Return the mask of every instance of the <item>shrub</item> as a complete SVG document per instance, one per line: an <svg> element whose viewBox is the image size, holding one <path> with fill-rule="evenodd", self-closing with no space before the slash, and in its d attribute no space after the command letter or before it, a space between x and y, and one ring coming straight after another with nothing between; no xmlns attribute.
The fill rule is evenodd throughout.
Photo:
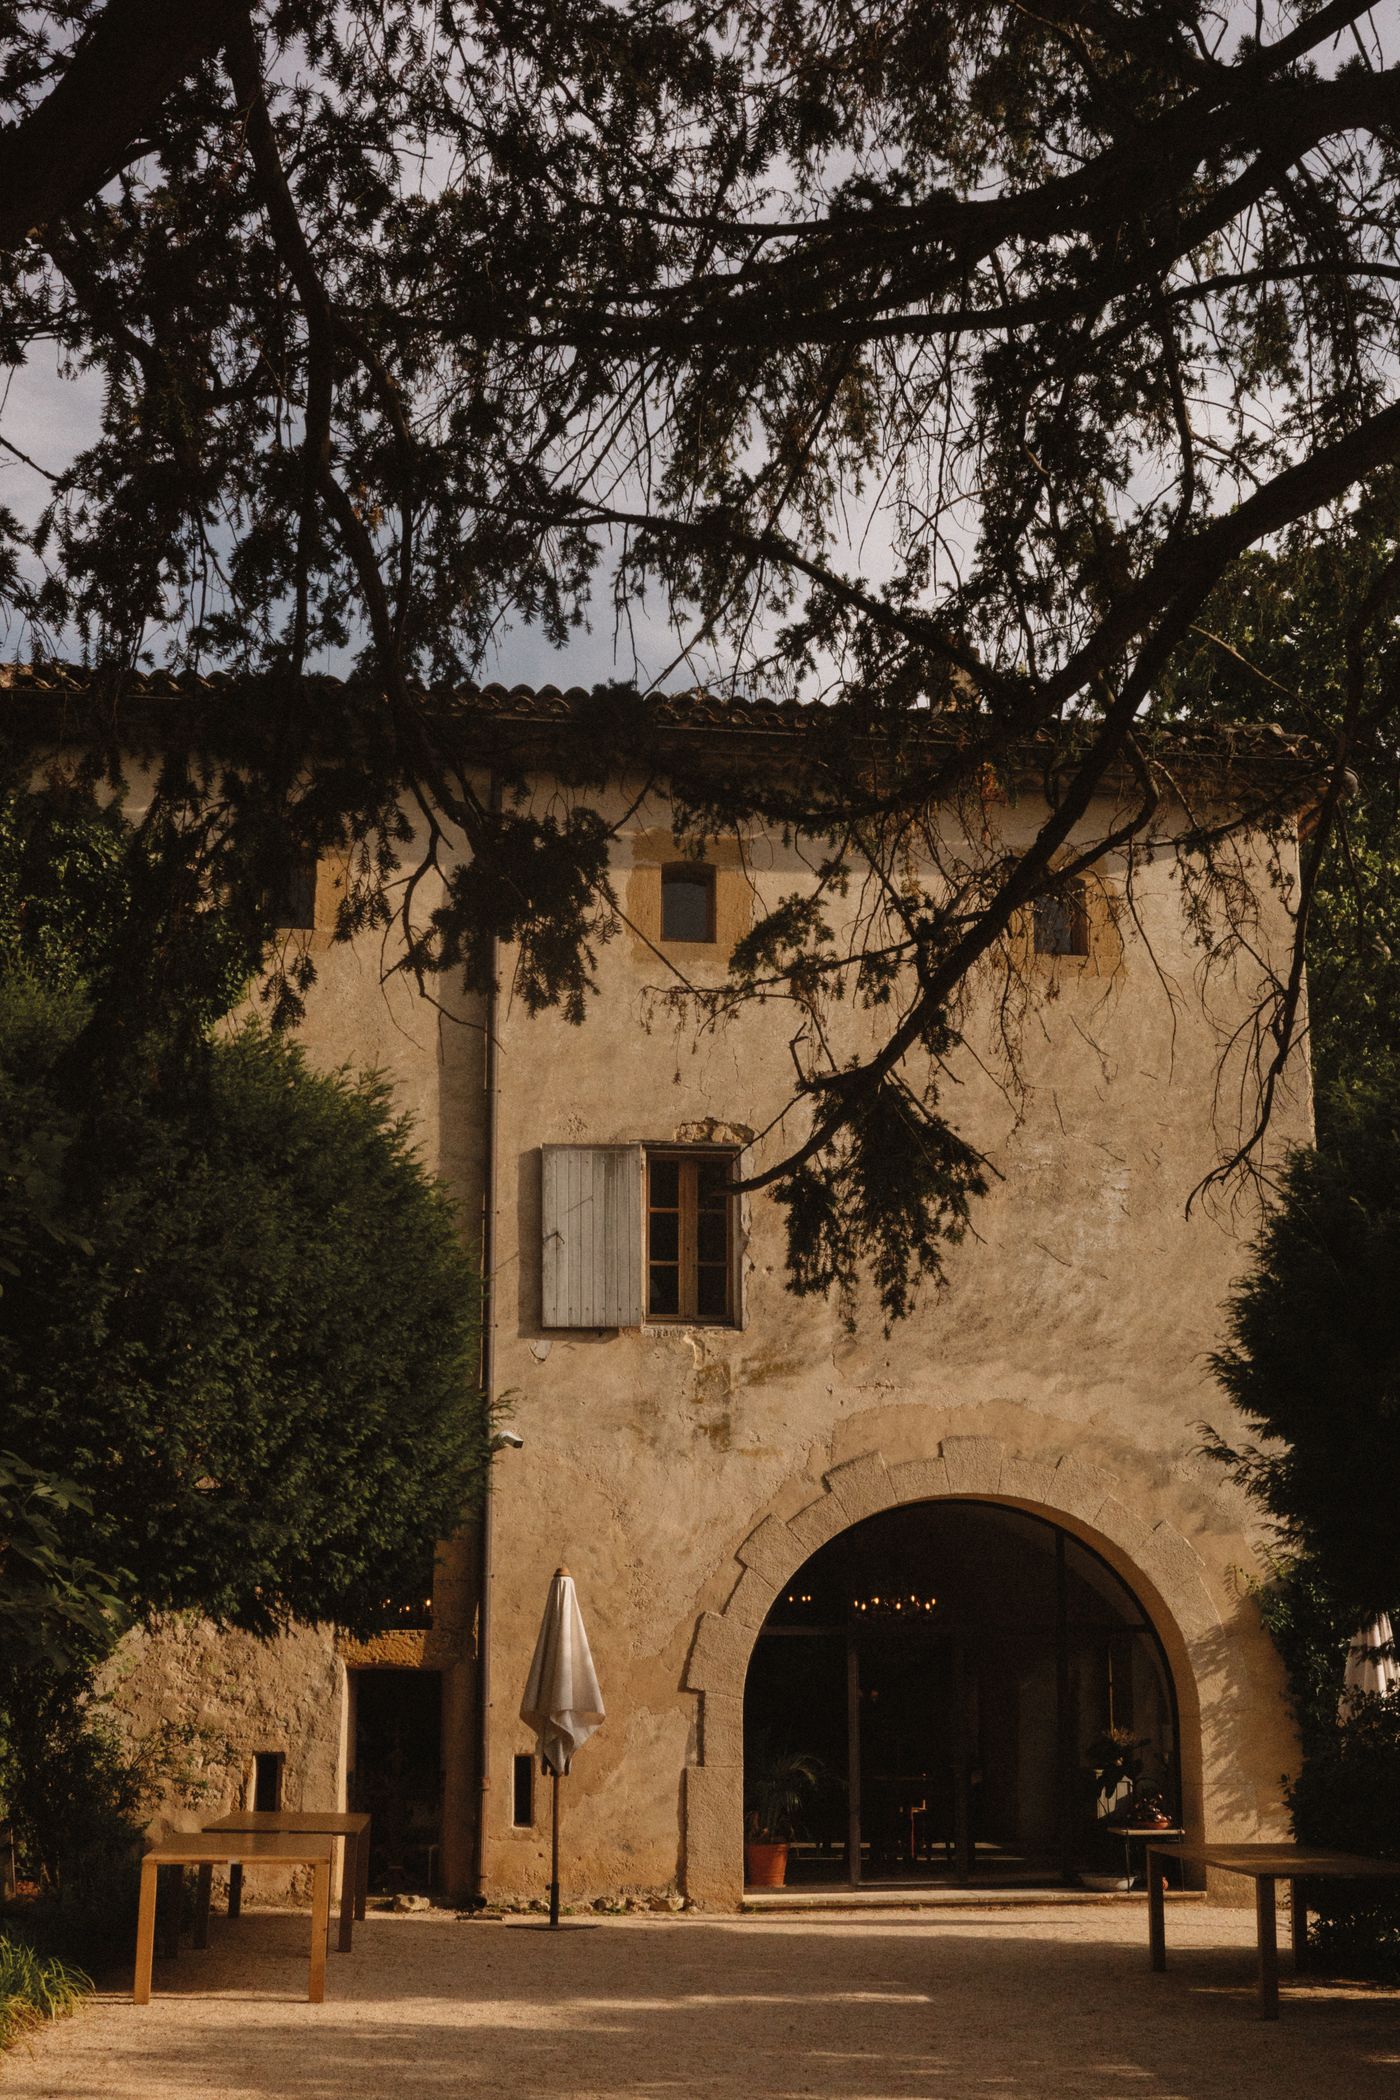
<svg viewBox="0 0 1400 2100"><path fill-rule="evenodd" d="M1212 1360L1218 1378L1263 1446L1243 1449L1209 1431L1207 1446L1264 1505L1283 1540L1325 1573L1329 1590L1347 1604L1353 1626L1400 1598L1400 1293L1400 1097L1385 1087L1357 1087L1331 1096L1325 1145L1292 1152L1282 1174L1278 1202L1268 1214L1255 1244L1253 1269L1228 1303L1229 1345Z"/></svg>
<svg viewBox="0 0 1400 2100"><path fill-rule="evenodd" d="M31 1891L13 1906L6 1922L11 1933L43 1953L97 1968L130 1953L134 1931L140 1835L160 1778L155 1758L130 1754L81 1672L30 1668L0 1676L0 1784L20 1870Z"/></svg>
<svg viewBox="0 0 1400 2100"><path fill-rule="evenodd" d="M1400 1694L1385 1698L1365 1697L1355 1702L1326 1745L1315 1742L1287 1793L1296 1836L1305 1842L1335 1849L1400 1859ZM1312 1931L1316 1950L1327 1965L1390 1981L1400 1980L1400 1897L1374 1887L1331 1884L1315 1891L1323 1906Z"/></svg>
<svg viewBox="0 0 1400 2100"><path fill-rule="evenodd" d="M186 1608L262 1633L297 1617L366 1629L382 1622L400 1597L421 1595L435 1540L452 1532L481 1489L490 1435L475 1376L478 1285L448 1197L421 1165L382 1080L315 1072L294 1046L251 1023L208 1049L180 1084L151 1085L137 1072L72 1123L60 1070L77 1021L72 1004L17 976L0 987L0 1135L48 1131L59 1154L65 1233L27 1232L28 1182L12 1177L0 1198L21 1249L0 1301L0 1358L7 1372L6 1442L29 1465L67 1472L92 1504L67 1541L120 1578L133 1612Z"/></svg>
<svg viewBox="0 0 1400 2100"><path fill-rule="evenodd" d="M1284 1663L1302 1750L1301 1768L1285 1789L1295 1838L1327 1848L1400 1858L1400 1695L1363 1698L1338 1711L1347 1650L1356 1629L1351 1614L1313 1562L1298 1558L1274 1563L1268 1582L1254 1589L1261 1614ZM1314 1948L1323 1963L1354 1975L1400 1981L1400 1895L1328 1881L1312 1890L1318 1906L1309 1930Z"/></svg>

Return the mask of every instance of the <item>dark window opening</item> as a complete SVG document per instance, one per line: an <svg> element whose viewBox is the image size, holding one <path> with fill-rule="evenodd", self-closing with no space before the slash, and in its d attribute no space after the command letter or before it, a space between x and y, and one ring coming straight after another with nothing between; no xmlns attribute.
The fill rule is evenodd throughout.
<svg viewBox="0 0 1400 2100"><path fill-rule="evenodd" d="M1036 899L1034 906L1034 944L1037 954L1087 956L1089 949L1088 914L1083 884L1075 882L1062 889Z"/></svg>
<svg viewBox="0 0 1400 2100"><path fill-rule="evenodd" d="M711 943L716 939L714 870L697 862L685 862L663 868L661 877L662 891L661 936L664 941Z"/></svg>
<svg viewBox="0 0 1400 2100"><path fill-rule="evenodd" d="M647 1216L648 1316L653 1319L732 1325L735 1313L733 1155L728 1153L647 1153Z"/></svg>
<svg viewBox="0 0 1400 2100"><path fill-rule="evenodd" d="M253 1795L252 1807L255 1812L277 1812L283 1807L282 1794L285 1752L257 1752L254 1757Z"/></svg>
<svg viewBox="0 0 1400 2100"><path fill-rule="evenodd" d="M269 915L278 928L313 931L316 927L316 904L319 861L315 853L296 855L279 886L271 892L268 898Z"/></svg>
<svg viewBox="0 0 1400 2100"><path fill-rule="evenodd" d="M528 1827L534 1825L534 1759L531 1753L517 1753L513 1760L513 1796L512 1823L518 1827Z"/></svg>

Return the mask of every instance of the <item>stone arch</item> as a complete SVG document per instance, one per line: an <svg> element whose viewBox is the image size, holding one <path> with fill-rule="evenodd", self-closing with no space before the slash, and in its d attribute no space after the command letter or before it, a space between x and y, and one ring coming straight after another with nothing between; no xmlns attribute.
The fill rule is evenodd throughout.
<svg viewBox="0 0 1400 2100"><path fill-rule="evenodd" d="M698 1755L685 1774L683 1875L686 1892L695 1903L736 1909L741 1895L743 1747L743 1704L746 1674L757 1635L781 1588L815 1552L842 1531L870 1516L910 1502L963 1498L1004 1503L1046 1517L1094 1548L1134 1590L1162 1641L1174 1679L1181 1728L1183 1805L1187 1825L1198 1833L1202 1823L1201 1713L1195 1657L1221 1634L1221 1621L1199 1555L1166 1519L1149 1525L1115 1496L1113 1476L1073 1455L1025 1457L987 1435L943 1438L937 1455L888 1465L880 1452L865 1453L824 1473L822 1494L789 1519L766 1516L735 1551L738 1577L723 1608L699 1615L683 1683L699 1700Z"/></svg>

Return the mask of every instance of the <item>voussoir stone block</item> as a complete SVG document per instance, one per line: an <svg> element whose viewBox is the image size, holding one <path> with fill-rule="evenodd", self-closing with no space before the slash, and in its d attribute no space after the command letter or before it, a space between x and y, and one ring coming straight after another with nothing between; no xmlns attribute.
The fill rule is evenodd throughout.
<svg viewBox="0 0 1400 2100"><path fill-rule="evenodd" d="M850 1520L844 1505L835 1494L826 1493L788 1520L788 1528L801 1545L804 1560L850 1524Z"/></svg>
<svg viewBox="0 0 1400 2100"><path fill-rule="evenodd" d="M887 1468L881 1456L870 1452L830 1470L824 1477L827 1488L842 1504L848 1520L853 1523L890 1507L895 1499Z"/></svg>
<svg viewBox="0 0 1400 2100"><path fill-rule="evenodd" d="M941 1448L951 1494L996 1494L999 1490L1004 1451L999 1439L981 1436L943 1438Z"/></svg>
<svg viewBox="0 0 1400 2100"><path fill-rule="evenodd" d="M1119 1499L1111 1494L1103 1499L1091 1522L1105 1537L1136 1560L1151 1532L1151 1526Z"/></svg>
<svg viewBox="0 0 1400 2100"><path fill-rule="evenodd" d="M1088 1524L1092 1523L1116 1483L1111 1475L1068 1454L1054 1469L1049 1499L1053 1507Z"/></svg>
<svg viewBox="0 0 1400 2100"><path fill-rule="evenodd" d="M1185 1635L1202 1634L1220 1625L1219 1614L1209 1589L1204 1563L1180 1532L1164 1521L1155 1526L1137 1554L1140 1565L1160 1589Z"/></svg>
<svg viewBox="0 0 1400 2100"><path fill-rule="evenodd" d="M945 1497L950 1493L946 1463L941 1456L904 1461L889 1469L890 1482L896 1500L901 1503Z"/></svg>
<svg viewBox="0 0 1400 2100"><path fill-rule="evenodd" d="M801 1549L789 1526L776 1516L770 1514L744 1541L737 1550L736 1558L744 1565L779 1587L800 1563Z"/></svg>
<svg viewBox="0 0 1400 2100"><path fill-rule="evenodd" d="M1018 1501L1034 1504L1044 1504L1050 1502L1055 1466L1053 1461L1027 1458L1019 1454L1005 1453L1002 1460L999 1493Z"/></svg>
<svg viewBox="0 0 1400 2100"><path fill-rule="evenodd" d="M746 1567L725 1607L725 1617L732 1616L756 1629L762 1625L778 1593L778 1586L752 1567Z"/></svg>
<svg viewBox="0 0 1400 2100"><path fill-rule="evenodd" d="M743 1698L709 1691L702 1695L700 1728L701 1762L707 1767L743 1768Z"/></svg>
<svg viewBox="0 0 1400 2100"><path fill-rule="evenodd" d="M750 1623L727 1614L707 1612L700 1617L686 1666L684 1684L688 1690L708 1692L713 1689L735 1692L741 1687L754 1632Z"/></svg>

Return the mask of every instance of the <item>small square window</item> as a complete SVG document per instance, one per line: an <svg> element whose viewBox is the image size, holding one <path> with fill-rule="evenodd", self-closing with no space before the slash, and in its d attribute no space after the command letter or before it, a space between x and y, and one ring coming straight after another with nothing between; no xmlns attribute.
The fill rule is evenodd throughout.
<svg viewBox="0 0 1400 2100"><path fill-rule="evenodd" d="M281 884L267 895L268 913L275 926L281 929L314 930L317 924L316 911L319 861L315 853L297 854L289 867Z"/></svg>
<svg viewBox="0 0 1400 2100"><path fill-rule="evenodd" d="M1059 890L1037 898L1034 904L1034 946L1037 954L1086 957L1089 952L1089 930L1087 906L1083 884L1076 881Z"/></svg>
<svg viewBox="0 0 1400 2100"><path fill-rule="evenodd" d="M647 1310L650 1320L734 1325L736 1297L734 1273L736 1199L732 1192L734 1154L715 1152L647 1152Z"/></svg>
<svg viewBox="0 0 1400 2100"><path fill-rule="evenodd" d="M661 872L661 939L668 942L713 943L716 939L715 916L715 870L701 863L688 861L664 867Z"/></svg>

